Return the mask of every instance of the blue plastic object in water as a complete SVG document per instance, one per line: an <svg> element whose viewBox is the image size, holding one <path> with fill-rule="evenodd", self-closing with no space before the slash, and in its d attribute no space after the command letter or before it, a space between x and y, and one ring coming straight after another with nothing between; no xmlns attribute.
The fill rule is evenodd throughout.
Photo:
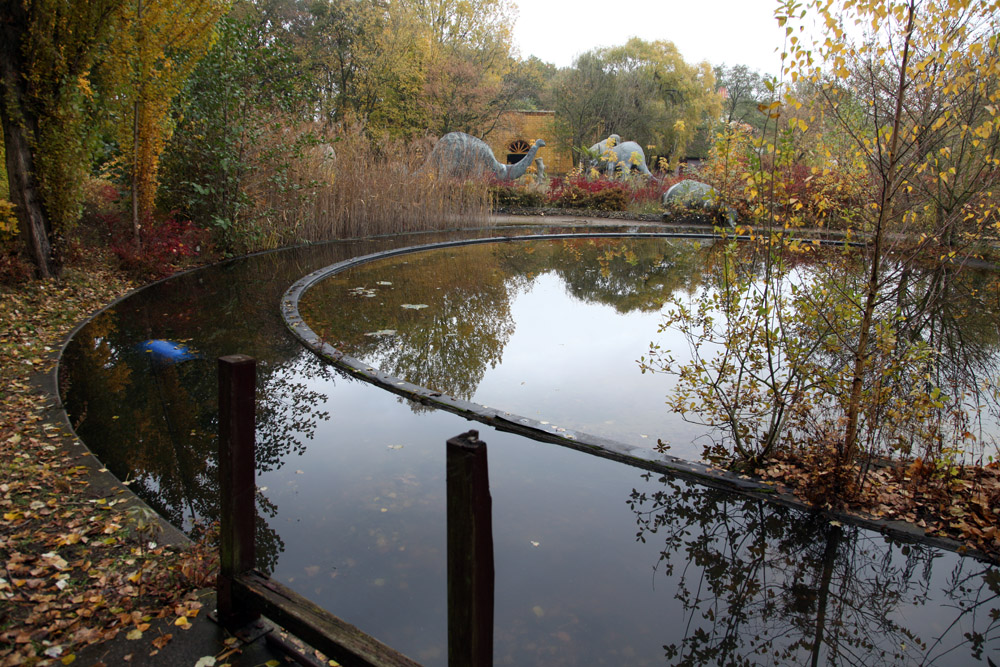
<svg viewBox="0 0 1000 667"><path fill-rule="evenodd" d="M164 364L173 364L196 359L202 358L201 354L193 350L184 344L163 339L151 339L142 342L139 347L142 352L149 354L154 362Z"/></svg>

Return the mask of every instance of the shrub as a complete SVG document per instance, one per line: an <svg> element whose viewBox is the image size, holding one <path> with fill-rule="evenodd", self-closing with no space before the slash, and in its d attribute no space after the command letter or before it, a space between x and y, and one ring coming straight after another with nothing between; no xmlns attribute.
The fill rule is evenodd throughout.
<svg viewBox="0 0 1000 667"><path fill-rule="evenodd" d="M206 248L209 234L196 226L190 220L176 219L173 214L160 221L155 221L144 226L141 246L137 244L121 217L113 213L105 213L97 216L107 224L112 235L111 250L118 257L121 267L133 276L142 279L158 279L169 275L193 263L189 259L201 255Z"/></svg>
<svg viewBox="0 0 1000 667"><path fill-rule="evenodd" d="M489 191L493 207L532 208L543 206L546 202L545 195L536 190L509 184L498 183L490 186Z"/></svg>
<svg viewBox="0 0 1000 667"><path fill-rule="evenodd" d="M590 180L578 175L571 175L564 178L553 179L550 189L549 200L556 207L600 210L605 211L626 211L629 204L629 192L627 186L623 183L602 178Z"/></svg>

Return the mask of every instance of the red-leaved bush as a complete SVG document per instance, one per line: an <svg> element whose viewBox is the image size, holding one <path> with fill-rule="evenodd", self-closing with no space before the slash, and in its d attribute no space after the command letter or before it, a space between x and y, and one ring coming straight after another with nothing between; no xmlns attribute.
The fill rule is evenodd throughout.
<svg viewBox="0 0 1000 667"><path fill-rule="evenodd" d="M548 196L551 204L557 207L590 209L606 211L623 211L627 209L630 199L629 189L625 183L618 181L613 181L603 178L589 180L581 176L571 176L563 178L554 178L551 182Z"/></svg>
<svg viewBox="0 0 1000 667"><path fill-rule="evenodd" d="M197 227L191 220L177 220L173 214L162 220L148 223L142 228L141 242L137 242L130 230L125 230L120 217L112 212L98 215L108 226L112 239L110 247L125 270L139 278L156 279L170 275L188 264L187 259L201 254L208 244L208 232Z"/></svg>

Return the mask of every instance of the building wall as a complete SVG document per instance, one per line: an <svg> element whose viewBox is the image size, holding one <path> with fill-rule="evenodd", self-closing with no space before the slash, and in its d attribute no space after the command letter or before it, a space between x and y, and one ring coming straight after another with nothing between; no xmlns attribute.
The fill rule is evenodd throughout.
<svg viewBox="0 0 1000 667"><path fill-rule="evenodd" d="M516 141L522 141L530 145L537 139L542 138L548 144L537 152L536 157L544 161L547 176L565 175L573 166L571 151L558 146L554 129L555 111L508 111L502 115L495 130L488 135L486 139L498 161L507 162L510 145Z"/></svg>

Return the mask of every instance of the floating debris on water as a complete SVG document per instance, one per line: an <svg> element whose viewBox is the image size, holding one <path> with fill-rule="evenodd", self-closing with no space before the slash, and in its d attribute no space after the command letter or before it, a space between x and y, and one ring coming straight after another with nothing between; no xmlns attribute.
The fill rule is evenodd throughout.
<svg viewBox="0 0 1000 667"><path fill-rule="evenodd" d="M405 309L420 310L428 307L428 304L402 304L401 307Z"/></svg>

